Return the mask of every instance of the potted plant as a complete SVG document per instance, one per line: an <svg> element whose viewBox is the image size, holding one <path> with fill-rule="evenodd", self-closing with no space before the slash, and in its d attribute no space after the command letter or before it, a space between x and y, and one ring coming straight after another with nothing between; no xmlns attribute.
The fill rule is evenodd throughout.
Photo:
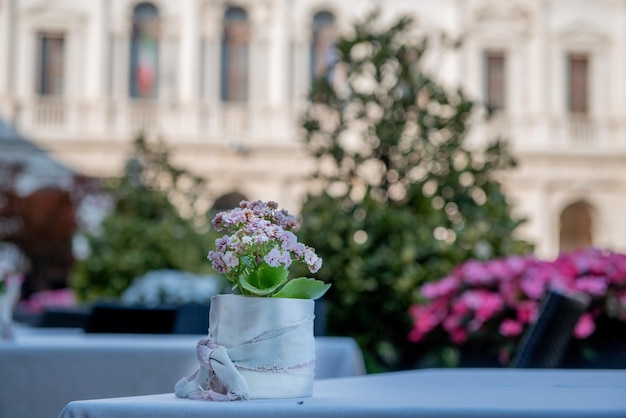
<svg viewBox="0 0 626 418"><path fill-rule="evenodd" d="M314 300L322 296L331 285L307 277L289 278L289 268L293 262L303 263L312 274L320 269L322 262L313 249L298 241L293 231L299 226L297 220L274 202L242 201L238 208L217 214L211 223L217 231L227 231L226 235L216 240L216 249L209 252L208 257L216 271L223 273L232 284L233 294L215 295L211 301L208 337L198 341L197 350L200 367L195 373L177 383L175 392L177 396L197 399L222 400L305 397L311 396L314 373L315 353L313 332Z"/></svg>

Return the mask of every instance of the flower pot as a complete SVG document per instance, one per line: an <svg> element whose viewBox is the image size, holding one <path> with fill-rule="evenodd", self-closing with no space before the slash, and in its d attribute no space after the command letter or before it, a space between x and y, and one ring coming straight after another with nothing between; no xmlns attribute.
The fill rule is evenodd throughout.
<svg viewBox="0 0 626 418"><path fill-rule="evenodd" d="M176 386L176 395L180 397L199 398L213 400L288 398L310 397L312 393L315 363L315 343L313 334L314 300L305 299L249 297L237 295L216 295L211 300L209 319L209 336L198 343L198 356L201 366L199 370L188 378L181 380Z"/></svg>

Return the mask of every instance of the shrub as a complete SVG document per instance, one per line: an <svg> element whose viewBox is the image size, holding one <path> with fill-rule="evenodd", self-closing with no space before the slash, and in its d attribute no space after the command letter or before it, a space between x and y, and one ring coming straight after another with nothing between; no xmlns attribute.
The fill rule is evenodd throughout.
<svg viewBox="0 0 626 418"><path fill-rule="evenodd" d="M458 360L458 351L452 348L472 344L479 345L482 350L494 351L503 365L507 364L527 327L536 319L540 302L550 288L585 294L592 300L588 311L579 318L573 336L578 339L586 339L594 333L596 321L603 318L616 318L626 323L626 255L598 249L591 248L561 255L554 261L541 261L532 256L512 256L486 261L471 260L458 266L448 275L437 281L425 284L420 290L425 302L411 306L410 315L414 326L408 335L409 340L429 347L432 356L438 354L441 364L455 365ZM442 357L440 353L447 353L447 357Z"/></svg>
<svg viewBox="0 0 626 418"><path fill-rule="evenodd" d="M201 226L208 224L206 216L196 210L198 200L206 196L203 179L170 164L168 151L161 142L148 142L140 136L135 142L134 156L127 161L124 176L106 181L106 189L113 200L113 207L98 230L86 234L90 255L75 265L72 278L72 286L81 300L118 299L135 278L153 270L167 269L182 270L199 273L211 273L210 263L206 259L207 251L215 237L207 227L204 231Z"/></svg>
<svg viewBox="0 0 626 418"><path fill-rule="evenodd" d="M470 258L488 258L528 251L529 246L511 236L521 221L512 217L497 175L513 166L514 162L504 145L496 141L479 148L470 148L465 142L472 105L461 91L445 88L422 70L422 59L427 53L428 40L415 34L412 19L403 16L388 26L381 24L376 12L356 24L353 31L337 41L337 61L328 75L316 81L310 95L311 102L302 119L306 145L316 164L311 180L311 190L302 207L303 225L298 236L316 248L325 264L316 277L334 285L326 296L328 307L328 333L354 336L363 349L370 371L413 367L415 347L405 339L411 325L406 313L410 305L418 300L420 285L446 274L456 265Z"/></svg>

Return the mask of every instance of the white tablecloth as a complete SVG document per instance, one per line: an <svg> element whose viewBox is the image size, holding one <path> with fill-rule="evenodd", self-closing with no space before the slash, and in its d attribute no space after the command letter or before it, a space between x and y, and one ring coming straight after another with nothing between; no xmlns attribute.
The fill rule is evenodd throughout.
<svg viewBox="0 0 626 418"><path fill-rule="evenodd" d="M436 369L391 373L315 381L313 398L241 401L237 402L211 402L176 398L171 393L149 396L72 402L62 412L59 418L170 418L174 417L197 418L218 417L222 418L237 417L271 418L292 417L369 417L384 418L403 417L436 418L543 417L583 417L587 418L626 417L626 371L507 369Z"/></svg>
<svg viewBox="0 0 626 418"><path fill-rule="evenodd" d="M14 341L0 342L0 418L51 418L56 416L67 403L74 400L142 395L155 393L172 392L175 384L179 379L192 373L198 366L195 351L196 342L203 336L106 334L85 334L63 330L46 329L40 332L36 330L21 330ZM361 374L365 372L360 350L353 339L336 337L317 337L316 342L316 378L323 378Z"/></svg>

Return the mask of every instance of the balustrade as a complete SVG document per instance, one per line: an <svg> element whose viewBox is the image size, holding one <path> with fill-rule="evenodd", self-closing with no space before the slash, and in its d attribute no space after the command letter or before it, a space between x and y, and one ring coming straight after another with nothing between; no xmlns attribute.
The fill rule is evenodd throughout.
<svg viewBox="0 0 626 418"><path fill-rule="evenodd" d="M40 98L35 100L22 103L18 127L27 135L45 140L50 137L83 140L91 136L112 138L123 141L142 131L159 135L165 138L177 138L182 136L201 141L205 140L231 142L275 141L274 145L297 139L297 107L270 106L233 103L194 103L178 106L171 103L132 100L107 102L100 106L53 98ZM485 143L498 137L511 142L514 150L559 151L590 149L611 151L610 147L622 149L626 148L626 123L611 123L607 120L568 116L552 119L546 116L534 119L508 117L504 115L499 115L486 122L474 121L471 126L470 139L473 143ZM105 121L95 125L87 121Z"/></svg>

